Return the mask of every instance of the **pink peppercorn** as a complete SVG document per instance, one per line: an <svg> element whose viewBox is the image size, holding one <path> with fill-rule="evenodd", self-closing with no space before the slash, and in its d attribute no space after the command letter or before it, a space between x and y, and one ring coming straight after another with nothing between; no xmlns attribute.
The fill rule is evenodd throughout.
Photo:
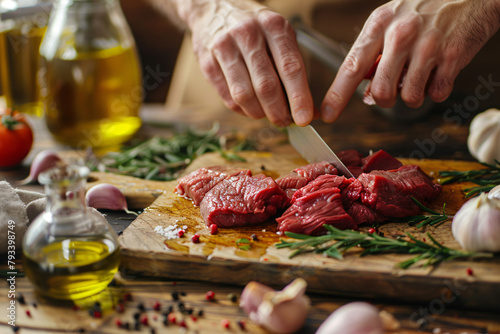
<svg viewBox="0 0 500 334"><path fill-rule="evenodd" d="M206 293L206 300L210 300L208 301L214 300L215 296L215 293L213 291L209 291L207 292Z"/></svg>
<svg viewBox="0 0 500 334"><path fill-rule="evenodd" d="M147 326L149 325L149 320L147 316L145 315L142 317L141 317L140 321L142 325Z"/></svg>
<svg viewBox="0 0 500 334"><path fill-rule="evenodd" d="M173 324L176 324L176 317L174 313L169 313L167 319L168 317L168 321Z"/></svg>
<svg viewBox="0 0 500 334"><path fill-rule="evenodd" d="M210 233L213 235L217 234L218 230L218 226L215 224L211 224L210 227Z"/></svg>
<svg viewBox="0 0 500 334"><path fill-rule="evenodd" d="M159 311L161 308L161 304L159 302L155 302L154 306L153 304L153 308L155 311Z"/></svg>
<svg viewBox="0 0 500 334"><path fill-rule="evenodd" d="M30 310L26 310L25 312L28 317L31 317L31 313Z"/></svg>
<svg viewBox="0 0 500 334"><path fill-rule="evenodd" d="M122 327L122 322L121 320L117 318L115 321L116 326L120 328Z"/></svg>
<svg viewBox="0 0 500 334"><path fill-rule="evenodd" d="M185 233L185 231L181 229L181 230L178 231L178 235L179 237L183 237Z"/></svg>
<svg viewBox="0 0 500 334"><path fill-rule="evenodd" d="M473 270L471 268L467 268L467 275L472 276L474 275Z"/></svg>
<svg viewBox="0 0 500 334"><path fill-rule="evenodd" d="M187 325L185 321L183 320L182 319L179 323L179 326L185 328L187 328Z"/></svg>
<svg viewBox="0 0 500 334"><path fill-rule="evenodd" d="M228 329L230 328L230 323L228 319L223 319L221 322L222 327Z"/></svg>
<svg viewBox="0 0 500 334"><path fill-rule="evenodd" d="M376 229L374 228L370 228L368 231L368 233L372 234L375 233L376 233Z"/></svg>
<svg viewBox="0 0 500 334"><path fill-rule="evenodd" d="M198 234L194 234L191 239L193 243L199 243L200 241L200 236Z"/></svg>

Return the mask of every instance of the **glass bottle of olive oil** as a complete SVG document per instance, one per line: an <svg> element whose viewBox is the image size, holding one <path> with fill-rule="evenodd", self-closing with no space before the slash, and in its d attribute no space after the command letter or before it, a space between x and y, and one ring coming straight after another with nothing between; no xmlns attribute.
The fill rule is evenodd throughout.
<svg viewBox="0 0 500 334"><path fill-rule="evenodd" d="M87 167L73 166L57 167L40 174L39 181L44 184L47 196L47 204L46 209L30 226L25 235L23 242L23 262L26 275L40 294L47 297L56 299L75 300L91 296L105 289L111 281L118 269L120 259L119 252L119 247L116 234L103 216L94 210L87 207L85 203L85 184L89 171Z"/></svg>
<svg viewBox="0 0 500 334"><path fill-rule="evenodd" d="M57 140L77 148L93 147L104 148L120 144L130 138L140 127L139 109L142 99L141 75L138 58L134 41L119 4L118 0L56 0L47 29L40 48L41 66L39 71L40 97L43 103L46 122L49 130Z"/></svg>

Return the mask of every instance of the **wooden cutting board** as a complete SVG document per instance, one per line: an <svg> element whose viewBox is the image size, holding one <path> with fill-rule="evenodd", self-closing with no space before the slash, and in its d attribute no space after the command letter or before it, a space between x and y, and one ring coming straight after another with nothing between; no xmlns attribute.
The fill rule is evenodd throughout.
<svg viewBox="0 0 500 334"><path fill-rule="evenodd" d="M405 270L395 270L395 264L412 256L398 254L376 255L361 257L359 251L349 252L342 261L315 254L305 254L289 259L290 250L274 247L281 237L276 234L276 224L271 222L255 227L220 229L218 235L210 235L209 231L201 217L199 209L189 201L176 195L173 191L177 181L147 184L131 177L128 182L141 189L153 186L158 197L124 232L120 239L122 250L122 264L126 272L138 275L146 275L178 280L194 280L243 285L253 280L280 288L298 276L306 279L311 292L359 298L380 298L424 303L428 308L438 310L450 305L481 309L500 310L500 258L472 261L455 261L444 263L434 268L413 268ZM254 174L262 173L275 178L307 163L297 155L245 152L246 163L233 163L244 168L250 168ZM460 248L451 234L451 221L436 227L417 229L402 223L386 223L379 229L387 236L411 232L422 241L429 231L438 241L451 248ZM478 163L469 162L434 160L423 160L413 161L400 159L406 164L417 164L427 173L432 176L443 170L465 170L482 168ZM445 185L441 194L431 207L439 212L445 202L447 214L456 212L464 202L462 190L470 184ZM185 173L201 167L229 164L217 154L207 154L196 160ZM186 233L182 238L166 239L154 230L158 226L164 228L170 225L187 226ZM252 240L250 250L239 249L235 241L241 238L251 239L252 234L256 234L257 240ZM196 233L200 235L201 242L197 244L191 242L191 236ZM468 274L469 268L473 270L473 275Z"/></svg>

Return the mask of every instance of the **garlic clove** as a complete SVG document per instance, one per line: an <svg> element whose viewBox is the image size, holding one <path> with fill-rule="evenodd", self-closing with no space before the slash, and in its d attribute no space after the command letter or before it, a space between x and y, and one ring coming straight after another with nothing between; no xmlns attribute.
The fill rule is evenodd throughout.
<svg viewBox="0 0 500 334"><path fill-rule="evenodd" d="M118 210L122 210L128 213L137 215L137 213L128 210L126 199L122 192L115 186L110 184L104 183L96 185L89 189L86 195L86 202L87 206L97 209Z"/></svg>
<svg viewBox="0 0 500 334"><path fill-rule="evenodd" d="M336 333L349 334L383 334L385 329L377 308L370 304L363 302L351 302L351 303L344 305L332 313L323 323L315 334L332 334Z"/></svg>
<svg viewBox="0 0 500 334"><path fill-rule="evenodd" d="M240 297L240 306L248 315L252 314L256 312L264 297L266 293L274 291L273 289L265 285L255 281L252 281L247 284L244 289Z"/></svg>
<svg viewBox="0 0 500 334"><path fill-rule="evenodd" d="M490 192L488 194L488 198L491 199L495 199L500 200L500 185L499 185L490 190Z"/></svg>
<svg viewBox="0 0 500 334"><path fill-rule="evenodd" d="M249 314L250 319L265 327L267 329L275 333L290 333L295 332L302 327L307 317L310 304L310 300L305 294L307 284L305 280L298 278L288 285L281 291L275 291L271 288L256 282L250 282L245 288L241 296L240 306Z"/></svg>
<svg viewBox="0 0 500 334"><path fill-rule="evenodd" d="M22 180L18 181L18 185L25 185L37 180L39 174L55 166L62 161L62 160L56 152L49 150L44 150L37 154L34 159L31 165L30 170L28 177Z"/></svg>

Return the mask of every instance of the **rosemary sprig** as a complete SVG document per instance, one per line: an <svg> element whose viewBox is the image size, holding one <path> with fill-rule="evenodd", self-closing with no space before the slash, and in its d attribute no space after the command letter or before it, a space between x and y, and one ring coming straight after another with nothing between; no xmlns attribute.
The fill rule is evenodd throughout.
<svg viewBox="0 0 500 334"><path fill-rule="evenodd" d="M492 253L479 253L467 252L451 249L442 245L433 238L431 234L426 233L432 243L427 243L417 240L411 233L406 233L406 236L400 236L395 239L382 236L375 233L367 233L351 230L340 230L330 225L326 224L322 226L327 230L327 234L320 236L310 236L288 232L284 232L286 236L300 241L289 241L282 239L280 243L276 244L276 248L290 248L294 250L290 257L309 252L318 253L341 260L343 259L343 254L349 249L355 247L360 247L364 249L360 256L365 256L371 254L391 253L414 254L420 254L406 261L395 264L397 268L406 269L420 262L425 261L422 266L436 265L444 261L460 258L493 257ZM332 244L331 241L337 241Z"/></svg>
<svg viewBox="0 0 500 334"><path fill-rule="evenodd" d="M487 168L477 170L461 171L440 171L438 175L442 178L439 182L443 185L454 183L469 182L477 184L479 186L472 187L465 189L465 198L473 197L483 192L488 192L494 187L500 184L500 162L495 159L495 164L491 164L480 162L480 163Z"/></svg>
<svg viewBox="0 0 500 334"><path fill-rule="evenodd" d="M138 177L146 179L166 181L176 179L181 171L187 167L196 157L208 152L219 152L224 159L231 160L244 161L245 159L238 155L238 151L255 149L250 141L239 141L231 149L227 148L228 144L226 137L218 135L219 129L218 123L214 123L213 128L205 132L189 129L178 133L169 138L155 137L119 152L111 152L99 159L90 154L87 160L87 164L91 170L96 170Z"/></svg>
<svg viewBox="0 0 500 334"><path fill-rule="evenodd" d="M433 210L427 207L421 203L413 197L410 197L421 210L430 214L431 215L416 215L407 217L390 219L393 221L398 222L407 222L411 226L415 226L416 228L420 228L426 226L437 226L443 223L449 219L453 217L448 215L445 212L446 203L443 204L442 213Z"/></svg>

